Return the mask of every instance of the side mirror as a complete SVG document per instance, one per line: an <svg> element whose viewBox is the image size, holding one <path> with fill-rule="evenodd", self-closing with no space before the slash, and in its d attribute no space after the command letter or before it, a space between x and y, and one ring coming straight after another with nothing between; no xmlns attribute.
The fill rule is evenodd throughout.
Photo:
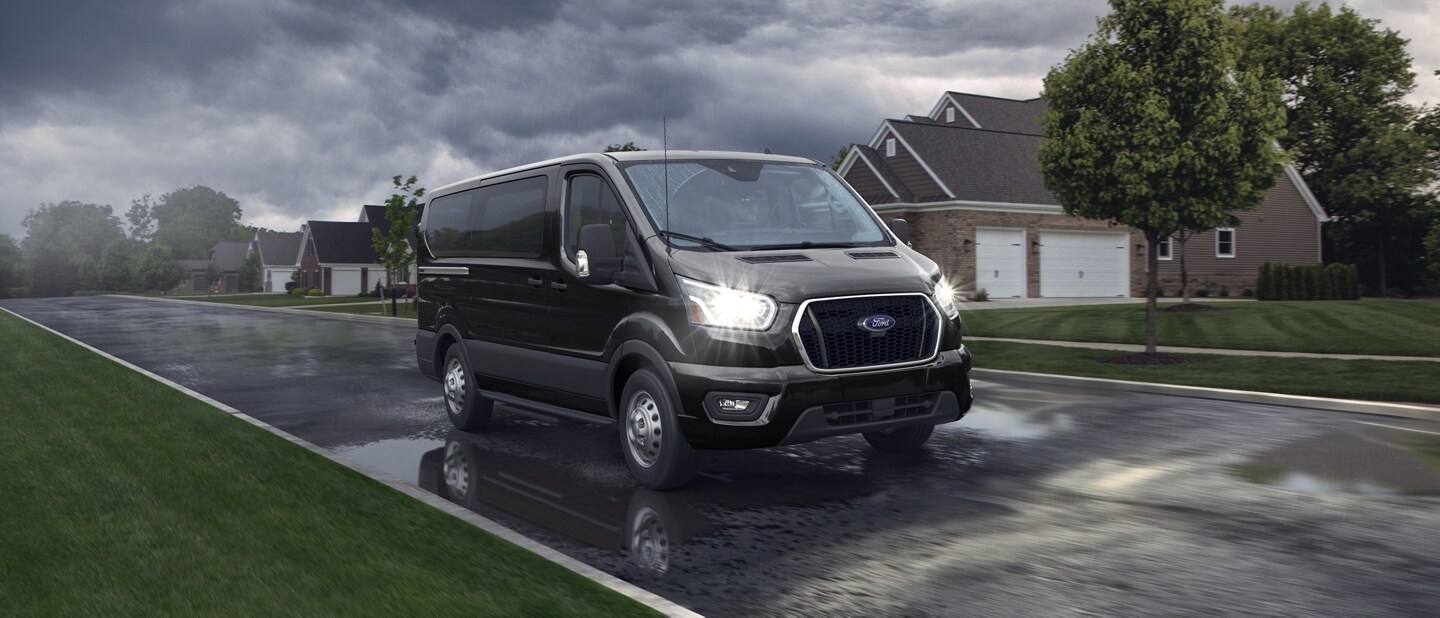
<svg viewBox="0 0 1440 618"><path fill-rule="evenodd" d="M623 260L616 257L617 252L614 241L614 235L609 225L603 224L584 225L580 231L578 248L576 256L578 275L582 282L599 285L613 283L616 274L623 269Z"/></svg>
<svg viewBox="0 0 1440 618"><path fill-rule="evenodd" d="M890 219L888 224L890 229L900 242L908 246L909 242L908 231L908 222L902 218Z"/></svg>

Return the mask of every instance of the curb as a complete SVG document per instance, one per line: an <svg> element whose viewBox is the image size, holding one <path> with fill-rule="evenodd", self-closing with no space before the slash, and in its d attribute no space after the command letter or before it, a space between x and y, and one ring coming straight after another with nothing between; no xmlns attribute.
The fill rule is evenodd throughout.
<svg viewBox="0 0 1440 618"><path fill-rule="evenodd" d="M1156 348L1159 353L1208 355L1260 358L1286 358L1351 361L1362 360L1389 362L1433 362L1440 363L1440 357L1384 355L1337 353L1284 352L1280 351L1254 350L1219 348L1206 348L1161 345ZM1142 344L1096 342L968 336L964 339L971 341L987 341L1033 345L1044 345L1077 349L1104 350L1123 352L1143 352L1146 347Z"/></svg>
<svg viewBox="0 0 1440 618"><path fill-rule="evenodd" d="M1099 390L1124 391L1282 406L1406 418L1440 422L1440 408L1413 404L1388 403L1214 388L1129 381L1120 380L976 368L970 374L975 378L1026 382L1035 384L1067 386Z"/></svg>
<svg viewBox="0 0 1440 618"><path fill-rule="evenodd" d="M448 514L535 554L581 576L667 616L694 617L701 615L660 596L576 560L485 517L400 480L390 475L333 453L248 415L232 407L57 331L4 307L0 307L2 311L198 400L309 451L383 484L390 488ZM209 305L221 304L175 299L154 299ZM346 316L352 318L380 319L393 322L395 318L381 318L373 316ZM246 307L254 309L276 310L280 308ZM127 298L150 299L146 297L123 296ZM293 310L299 313L311 313L303 310Z"/></svg>
<svg viewBox="0 0 1440 618"><path fill-rule="evenodd" d="M407 320L411 320L410 324L414 327L414 322L409 318L402 318L360 315L321 311L313 309L300 309L281 307L266 307L202 301L197 301L174 298L152 297L121 294L102 295L130 299L178 303L214 307L275 312L296 315L304 315L343 320L387 324L405 324ZM318 305L315 307L338 306L348 306L345 304Z"/></svg>

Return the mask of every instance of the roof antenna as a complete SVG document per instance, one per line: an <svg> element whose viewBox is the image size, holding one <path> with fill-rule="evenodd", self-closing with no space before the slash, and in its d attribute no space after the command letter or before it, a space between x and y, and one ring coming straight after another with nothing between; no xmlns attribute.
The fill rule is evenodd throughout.
<svg viewBox="0 0 1440 618"><path fill-rule="evenodd" d="M669 209L668 164L668 117L662 114L662 170L664 177L664 188L665 232L668 234L670 230ZM666 250L667 256L672 254L673 248L668 240L666 242Z"/></svg>

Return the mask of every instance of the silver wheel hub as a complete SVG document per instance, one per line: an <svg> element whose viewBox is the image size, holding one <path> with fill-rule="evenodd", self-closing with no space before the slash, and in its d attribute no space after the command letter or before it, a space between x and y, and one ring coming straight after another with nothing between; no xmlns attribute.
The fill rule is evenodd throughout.
<svg viewBox="0 0 1440 618"><path fill-rule="evenodd" d="M447 446L444 463L444 476L446 485L451 497L457 500L466 498L469 491L470 476L462 446L458 443L452 443Z"/></svg>
<svg viewBox="0 0 1440 618"><path fill-rule="evenodd" d="M452 414L458 414L464 410L466 383L467 378L462 364L458 359L452 359L447 365L443 385L447 406Z"/></svg>
<svg viewBox="0 0 1440 618"><path fill-rule="evenodd" d="M627 442L630 453L635 461L645 468L653 466L659 460L662 443L663 429L660 409L654 398L647 391L640 391L633 396L628 407L626 424Z"/></svg>
<svg viewBox="0 0 1440 618"><path fill-rule="evenodd" d="M632 525L631 547L634 559L642 568L662 574L668 570L669 556L669 539L665 529L664 522L656 511L648 506L638 512Z"/></svg>

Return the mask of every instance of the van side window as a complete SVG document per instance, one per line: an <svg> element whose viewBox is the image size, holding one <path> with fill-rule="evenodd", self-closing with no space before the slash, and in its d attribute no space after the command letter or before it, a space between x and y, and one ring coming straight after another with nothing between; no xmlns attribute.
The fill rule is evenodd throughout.
<svg viewBox="0 0 1440 618"><path fill-rule="evenodd" d="M610 187L598 175L582 174L569 177L565 210L566 237L564 245L567 257L574 263L578 244L580 229L585 225L601 223L609 225L614 235L616 249L619 254L624 255L628 248L626 233L627 222L620 202Z"/></svg>
<svg viewBox="0 0 1440 618"><path fill-rule="evenodd" d="M541 256L544 233L544 213L548 178L541 176L493 185L441 197L430 202L425 227L426 242L435 257L502 257L535 258Z"/></svg>

